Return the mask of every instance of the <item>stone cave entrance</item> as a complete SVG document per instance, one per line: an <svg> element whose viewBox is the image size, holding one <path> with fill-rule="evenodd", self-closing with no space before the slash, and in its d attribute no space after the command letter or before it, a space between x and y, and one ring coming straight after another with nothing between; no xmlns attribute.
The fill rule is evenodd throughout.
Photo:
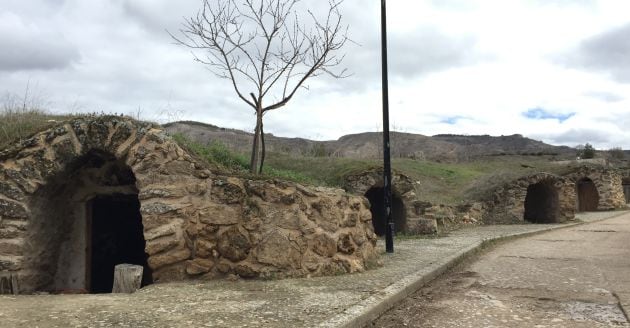
<svg viewBox="0 0 630 328"><path fill-rule="evenodd" d="M577 210L580 212L591 211L595 211L598 209L599 201L599 194L594 182L588 178L582 178L576 183L577 203Z"/></svg>
<svg viewBox="0 0 630 328"><path fill-rule="evenodd" d="M145 252L145 241L143 235L142 218L140 214L140 203L136 195L113 194L115 195L101 195L97 196L89 202L91 217L88 230L88 265L87 284L91 293L108 293L112 291L114 269L115 265L124 263L140 265L144 267L142 282L142 287L151 283L151 273L147 263L147 256Z"/></svg>
<svg viewBox="0 0 630 328"><path fill-rule="evenodd" d="M372 221L375 234L379 236L384 236L386 232L386 222L383 214L384 210L384 188L380 187L373 187L366 192L365 196L371 204L370 209L372 216ZM393 193L392 196L392 204L391 213L395 226L394 225L395 231L405 231L407 230L404 204L401 198Z"/></svg>
<svg viewBox="0 0 630 328"><path fill-rule="evenodd" d="M559 216L559 199L558 192L554 186L552 181L545 181L533 184L528 186L525 201L525 205L524 220L533 223L553 223L558 222Z"/></svg>
<svg viewBox="0 0 630 328"><path fill-rule="evenodd" d="M93 150L68 164L64 170L47 180L46 184L37 191L31 201L32 216L28 231L28 247L25 251L25 268L31 273L24 286L25 290L59 293L107 293L112 292L114 265L124 263L135 264L144 266L143 286L152 283L152 272L148 266L140 207L134 174L129 166L111 154L97 150Z"/></svg>

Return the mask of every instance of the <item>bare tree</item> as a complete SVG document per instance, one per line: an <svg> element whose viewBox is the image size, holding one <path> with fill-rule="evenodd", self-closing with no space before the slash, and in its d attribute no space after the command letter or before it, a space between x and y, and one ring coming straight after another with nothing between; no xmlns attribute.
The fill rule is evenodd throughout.
<svg viewBox="0 0 630 328"><path fill-rule="evenodd" d="M342 25L342 17L338 8L343 0L328 0L326 14L319 16L309 9L304 12L310 22L306 24L301 21L298 8L300 0L203 0L203 8L193 17L185 19L180 37L170 36L179 44L192 49L195 60L205 65L212 72L219 77L230 81L238 97L255 111L256 119L250 164L252 173L261 173L264 161L264 145L263 116L268 112L285 106L308 79L325 73L335 78L345 77L345 70L334 71L341 63L344 56L336 54L347 41L347 26ZM196 50L204 52L202 57Z"/></svg>

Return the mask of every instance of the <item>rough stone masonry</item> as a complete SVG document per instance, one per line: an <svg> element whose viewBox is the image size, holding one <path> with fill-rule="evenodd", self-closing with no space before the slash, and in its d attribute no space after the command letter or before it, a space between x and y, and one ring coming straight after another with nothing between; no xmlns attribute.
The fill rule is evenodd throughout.
<svg viewBox="0 0 630 328"><path fill-rule="evenodd" d="M213 278L231 274L246 277L276 278L326 275L362 271L379 262L368 203L364 197L350 195L338 189L308 187L289 182L255 180L217 175L175 143L157 126L120 117L89 117L75 119L39 133L0 152L0 275L18 275L21 293L40 290L87 289L90 257L85 250L90 248L89 232L85 229L91 215L89 205L91 200L102 195L120 194L138 196L148 265L154 281L169 281L192 278Z"/></svg>

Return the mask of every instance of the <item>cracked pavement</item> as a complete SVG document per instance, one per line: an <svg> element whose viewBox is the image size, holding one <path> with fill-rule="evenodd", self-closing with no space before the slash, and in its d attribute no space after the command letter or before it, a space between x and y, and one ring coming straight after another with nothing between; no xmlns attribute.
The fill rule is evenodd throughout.
<svg viewBox="0 0 630 328"><path fill-rule="evenodd" d="M628 314L630 307L630 213L600 221L544 233L501 244L420 290L372 323L375 327L594 327L629 327Z"/></svg>

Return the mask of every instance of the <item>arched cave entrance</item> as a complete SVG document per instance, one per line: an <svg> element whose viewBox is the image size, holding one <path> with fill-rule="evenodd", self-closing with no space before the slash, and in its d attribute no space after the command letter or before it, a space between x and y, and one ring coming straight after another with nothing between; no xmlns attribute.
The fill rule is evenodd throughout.
<svg viewBox="0 0 630 328"><path fill-rule="evenodd" d="M366 192L365 197L370 201L370 209L372 216L372 221L375 233L379 236L385 235L386 231L386 222L383 214L384 212L384 188L380 187L373 187ZM391 215L395 225L394 226L396 231L406 231L406 216L403 200L395 194L392 194L392 202Z"/></svg>
<svg viewBox="0 0 630 328"><path fill-rule="evenodd" d="M114 268L115 264L128 263L144 266L143 286L152 283L152 274L147 262L140 205L133 172L124 162L105 152L94 150L68 164L64 171L57 174L35 193L31 207L33 211L29 231L25 263L32 273L29 284L33 290L57 292L72 292L109 293L112 289Z"/></svg>
<svg viewBox="0 0 630 328"><path fill-rule="evenodd" d="M534 223L553 223L558 222L559 214L559 199L558 192L554 186L552 181L543 181L528 186L525 201L525 205L524 220Z"/></svg>
<svg viewBox="0 0 630 328"><path fill-rule="evenodd" d="M591 179L587 178L582 178L576 183L577 203L577 208L579 212L591 211L595 211L598 209L599 201L599 194L597 189L594 183Z"/></svg>
<svg viewBox="0 0 630 328"><path fill-rule="evenodd" d="M630 204L630 178L623 178L622 181L622 185L624 193L626 204Z"/></svg>

